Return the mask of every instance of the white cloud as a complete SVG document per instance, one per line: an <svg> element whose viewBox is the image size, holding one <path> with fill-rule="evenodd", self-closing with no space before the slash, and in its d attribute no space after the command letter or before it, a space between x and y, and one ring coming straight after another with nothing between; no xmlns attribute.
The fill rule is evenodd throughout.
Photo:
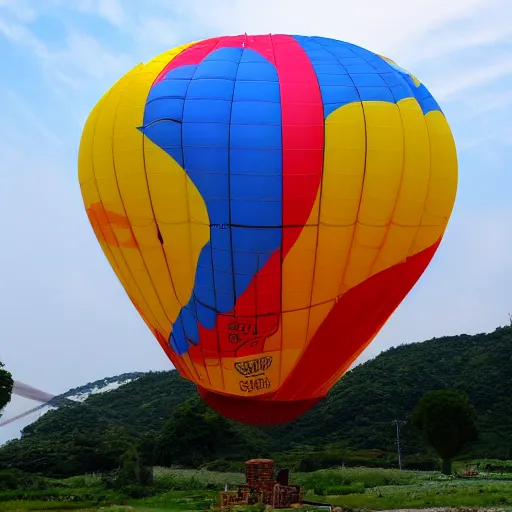
<svg viewBox="0 0 512 512"><path fill-rule="evenodd" d="M43 58L47 56L47 49L44 43L39 40L24 24L7 20L3 20L0 17L0 34L13 43L17 45L22 45L26 46L38 56Z"/></svg>
<svg viewBox="0 0 512 512"><path fill-rule="evenodd" d="M121 4L118 0L98 0L98 12L110 22L114 25L120 26L126 22L126 16L123 8Z"/></svg>
<svg viewBox="0 0 512 512"><path fill-rule="evenodd" d="M0 105L4 105L3 110L4 120L6 116L6 110L9 109L12 113L9 119L18 121L18 126L13 126L14 130L23 126L29 126L40 140L57 148L62 145L62 141L61 136L53 132L43 120L34 112L23 98L13 90L5 89L0 89ZM23 143L26 133L26 129L24 133L21 131L17 133L18 137L15 144L19 146ZM11 145L12 143L13 130L9 130L6 136L11 137Z"/></svg>
<svg viewBox="0 0 512 512"><path fill-rule="evenodd" d="M479 91L479 101L472 103L471 107L460 113L461 119L468 121L477 117L482 117L488 115L494 111L499 110L503 111L512 105L512 91L504 84L504 90L496 90L492 88L488 91L483 90ZM463 100L467 100L467 97L463 97Z"/></svg>
<svg viewBox="0 0 512 512"><path fill-rule="evenodd" d="M194 19L199 20L204 26L214 27L222 33L283 33L297 33L307 35L322 35L360 44L376 51L389 52L399 51L402 46L413 44L428 32L441 25L475 15L484 9L491 9L490 4L504 5L503 0L450 0L417 0L413 2L405 3L400 0L390 0L383 2L364 0L347 4L334 0L317 0L313 3L309 0L262 0L252 3L241 0L230 0L222 2L207 2L196 0L183 4L194 13Z"/></svg>
<svg viewBox="0 0 512 512"><path fill-rule="evenodd" d="M457 149L459 153L473 149L481 146L491 141L496 135L488 133L487 134L470 138L466 138L461 142L457 144Z"/></svg>
<svg viewBox="0 0 512 512"><path fill-rule="evenodd" d="M408 55L409 62L415 62L429 59L433 59L440 55L452 54L456 52L465 51L481 47L489 46L500 42L509 40L512 33L512 29L507 17L497 23L490 23L486 25L469 28L459 33L455 31L449 30L449 34L445 34L445 37L429 37L421 47L420 52L415 46Z"/></svg>
<svg viewBox="0 0 512 512"><path fill-rule="evenodd" d="M431 85L430 89L436 98L440 100L445 100L453 97L461 92L485 85L504 77L512 75L512 57L507 56L497 61L472 68L463 73L454 73L448 76L443 77L442 84L436 85Z"/></svg>
<svg viewBox="0 0 512 512"><path fill-rule="evenodd" d="M94 80L102 80L108 77L124 74L128 69L130 58L125 55L107 50L98 40L83 32L72 31L67 34L65 49L52 55L52 64L64 74L69 68L76 72L79 76L84 75Z"/></svg>
<svg viewBox="0 0 512 512"><path fill-rule="evenodd" d="M21 21L26 22L32 21L37 18L37 13L34 9L29 6L29 2L25 0L0 0L0 8L11 13L13 16Z"/></svg>

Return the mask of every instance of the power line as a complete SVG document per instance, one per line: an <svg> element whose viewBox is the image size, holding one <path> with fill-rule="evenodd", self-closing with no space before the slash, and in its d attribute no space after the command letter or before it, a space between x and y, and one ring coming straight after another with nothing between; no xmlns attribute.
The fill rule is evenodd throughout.
<svg viewBox="0 0 512 512"><path fill-rule="evenodd" d="M395 419L394 422L396 425L396 440L397 446L398 460L399 470L402 470L401 448L400 441L400 424L404 424L407 422Z"/></svg>

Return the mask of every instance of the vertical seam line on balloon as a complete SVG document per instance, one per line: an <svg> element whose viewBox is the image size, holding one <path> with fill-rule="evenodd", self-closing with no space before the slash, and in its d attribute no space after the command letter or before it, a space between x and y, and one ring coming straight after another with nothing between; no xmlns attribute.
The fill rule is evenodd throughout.
<svg viewBox="0 0 512 512"><path fill-rule="evenodd" d="M368 274L367 278L371 277L374 268L383 249L390 230L394 215L396 211L399 202L401 189L402 189L405 170L405 152L406 148L405 133L405 128L401 111L397 101L395 99L395 104L399 114L402 128L402 166L400 180L389 222L386 227L384 238L374 258ZM360 57L378 73L381 76L376 67L362 55ZM386 84L392 95L393 93L390 87ZM405 82L401 76L400 79Z"/></svg>
<svg viewBox="0 0 512 512"><path fill-rule="evenodd" d="M323 185L324 169L326 123L325 120L325 110L322 93L317 73L311 60L297 38L295 39L308 59L317 82L320 97L322 105L323 133L323 142L322 165L319 187L317 194L319 202L318 209L317 231L316 236L315 253L313 265L313 273L311 283L310 299L308 307L304 308L308 313L308 317L305 334L304 344L301 350L301 355L303 355L312 337L308 342L308 335L310 324L312 308L312 300L314 285L314 280L320 227L321 203L321 198ZM300 396L300 392L304 389L305 383L302 386L295 388L293 397ZM315 43L323 49L325 49L311 37L311 42ZM306 219L306 224L303 229L308 229L310 225L308 224Z"/></svg>
<svg viewBox="0 0 512 512"><path fill-rule="evenodd" d="M188 224L189 244L189 248L191 248L190 215L188 188L188 181L186 175L185 178L185 187L187 199ZM188 46L180 52L170 61L165 65L163 69L155 79L153 85L157 82L162 75L162 73L169 65L173 60L186 51L194 47L196 43ZM196 364L192 357L189 357L194 372L195 372L198 382L202 380L197 368ZM191 301L196 312L195 318L197 326L197 311L195 301L195 296L192 292L189 302ZM167 340L167 343L175 354L183 360L183 357L172 348L170 340L172 336L172 328L171 333ZM202 351L200 350L206 374L211 385L211 380L203 356ZM173 328L178 318L185 334L185 327L182 318L178 312L178 317L172 325ZM182 154L183 166L182 168L184 173L187 174L184 164L184 159L183 144L180 145ZM185 102L187 91L193 76L188 82L183 102ZM182 133L183 123L180 124L180 135L182 140ZM181 312L185 306L182 306L180 313ZM182 113L183 115L184 103L183 105ZM189 366L184 362L185 366Z"/></svg>
<svg viewBox="0 0 512 512"><path fill-rule="evenodd" d="M280 253L280 291L279 295L280 305L280 309L278 313L278 330L280 325L279 348L279 354L281 354L279 361L278 383L281 385L282 370L283 354L282 354L284 330L283 299L283 282L284 278L283 274L284 254L283 249L284 231L286 228L284 225L284 153L283 130L283 104L281 96L281 86L279 76L278 66L272 34L268 33L274 59L274 65L276 72L278 85L280 93L280 106L281 110L280 114L281 120L281 200L281 241L279 249ZM262 351L264 351L265 343L264 341L263 344Z"/></svg>
<svg viewBox="0 0 512 512"><path fill-rule="evenodd" d="M289 37L293 42L299 48L303 55L306 59L312 73L313 73L318 85L318 78L315 71L310 59L307 53L301 45L297 37L291 36ZM303 229L308 226L308 221L310 217L316 202L316 198L319 192L317 191L311 207L311 211L309 212L308 216L304 221L304 225L299 226ZM319 97L323 126L322 134L326 133L325 132L325 125L323 103L323 99L320 91ZM306 348L307 331L305 337L304 344L300 350L300 354L297 360L303 355ZM300 389L295 387L294 392L294 397L298 396L303 386ZM323 158L321 164L322 165L320 178L319 185L320 186L322 181L323 175ZM310 305L302 309L309 311L308 312L308 322L309 320ZM287 379L290 377L291 373L288 373ZM285 170L283 166L283 178ZM284 121L283 124L284 127Z"/></svg>
<svg viewBox="0 0 512 512"><path fill-rule="evenodd" d="M205 41L196 41L198 42L188 45L179 52L169 61L164 66L153 82L153 86L160 81L160 77L162 77L162 73L171 71L173 69L170 65L173 61L175 59L182 55L185 52L195 47L199 43ZM202 380L197 370L197 366L193 359L189 357L192 366L189 366L184 360L184 367L191 369L191 372L195 372L198 381ZM172 347L170 340L172 336L172 328L171 333L167 339L166 342L174 354L175 354L183 360L183 357L175 351ZM208 379L211 383L208 372L205 364L204 366L206 372L208 376ZM180 319L183 330L185 332L184 325L182 319ZM187 195L187 209L189 205L188 200L188 192ZM187 181L185 181L185 187L187 191ZM190 79L187 88L187 91L190 84ZM183 171L186 175L186 171L183 167ZM189 236L189 245L191 242ZM181 148L183 152L183 148L181 144ZM179 129L182 130L182 125ZM197 311L195 316L197 317ZM212 41L210 40L204 40L207 41ZM197 323L197 318L196 319L196 325ZM180 309L183 310L183 307ZM190 235L190 228L189 233ZM203 360L204 363L204 357Z"/></svg>
<svg viewBox="0 0 512 512"><path fill-rule="evenodd" d="M197 65L196 69L188 83L186 89L183 103L182 118L182 122L180 126L181 138L181 150L182 154L183 170L186 175L185 184L187 199L187 206L189 233L189 248L192 249L191 232L191 218L189 197L188 182L189 177L186 169L185 160L185 155L183 141L183 118L185 103L189 88L198 70L200 65L208 55L215 51L225 38L220 38L215 45L203 58ZM197 273L197 267L194 279L193 287L190 299L192 303L195 313L195 319L198 331L198 341L197 345L202 359L204 368L210 384L212 384L204 356L201 344L199 329L200 323L196 303L196 298L194 290L194 285ZM215 275L213 263L213 252L211 231L212 227L210 223L210 257L213 287L214 301L214 309L218 313L215 282ZM214 327L216 334L218 345L220 344L217 326L217 319ZM222 380L224 383L224 378L222 368L222 362L219 360L221 371ZM182 324L185 333L185 328L182 317L180 320ZM191 357L190 359L195 367L195 363Z"/></svg>
<svg viewBox="0 0 512 512"><path fill-rule="evenodd" d="M160 236L159 238L164 241L164 243L160 243L161 250L164 258L169 276L174 294L176 298L177 303L182 307L184 306L180 303L170 268L166 253L164 249L164 246L165 241L162 236L159 224L157 217L155 213L150 190L149 181L147 174L146 155L146 138L143 132L142 135L142 156L144 172L144 176L148 194L151 211L157 228L157 232ZM145 99L145 103L147 102L147 98L153 86L153 84L149 89ZM176 58L179 53L173 57ZM171 331L172 329L172 322L171 324Z"/></svg>
<svg viewBox="0 0 512 512"><path fill-rule="evenodd" d="M407 257L411 257L409 253L415 242L421 227L422 220L426 211L426 206L428 198L430 191L430 186L432 170L432 151L430 133L428 124L426 121L426 116L423 112L423 109L416 98L413 93L413 98L418 105L422 112L423 122L425 123L429 145L429 171L428 178L427 191L425 195L423 209L421 217L417 227L416 228L416 232L408 252ZM391 65L391 64L380 57L391 69L395 69ZM443 235L441 233L441 238Z"/></svg>
<svg viewBox="0 0 512 512"><path fill-rule="evenodd" d="M118 117L118 109L125 94L127 89L127 86L120 94L112 125L112 143L111 148L112 168L119 197L125 216L129 219L120 187L117 174L117 170L114 153L115 153L115 138L114 134ZM151 274L147 266L143 252L139 246L138 251L149 279L165 316L170 324L170 320ZM153 208L151 203L149 187L148 186L147 193L150 201L150 205L154 220L156 221L154 214ZM142 138L142 152L144 155L144 135L140 134ZM147 185L147 179L144 165L144 178ZM134 81L131 79L130 84Z"/></svg>
<svg viewBox="0 0 512 512"><path fill-rule="evenodd" d="M426 116L427 115L423 114L423 120L425 124L428 138L429 142L429 170L427 191L424 202L422 214L420 220L418 224L417 230L410 248L413 248L416 241L422 225L423 219L426 213L427 205L431 190L432 164L432 147L429 126L427 122ZM441 239L444 234L444 229L440 237Z"/></svg>
<svg viewBox="0 0 512 512"><path fill-rule="evenodd" d="M174 354L179 362L179 366L184 369L185 377L188 378L193 377L194 372L197 378L199 375L193 361L191 359L191 366L175 351L173 350L169 340L171 337L174 324L171 322L171 333L165 337L162 335L164 339L164 344L170 349L172 354ZM198 42L186 45L169 60L167 59L163 67L157 75L148 91L148 95L151 90L169 64L184 52L196 44ZM160 231L156 217L154 217L157 225L158 233L160 236L160 242L162 242L163 238ZM173 360L173 357L168 354L169 358L176 368L176 364ZM179 305L181 306L180 300L176 297ZM144 168L145 166L145 151L144 153ZM145 141L145 137L143 134L143 141ZM170 274L170 270L168 266L169 276ZM146 98L146 104L147 102L147 96ZM166 262L167 264L167 257Z"/></svg>
<svg viewBox="0 0 512 512"><path fill-rule="evenodd" d="M356 218L354 225L354 232L350 244L345 268L342 276L342 280L340 286L342 285L350 260L350 254L352 249L357 227L357 222L359 214L362 198L364 187L364 183L366 175L367 146L366 119L363 102L362 102L360 93L351 76L345 67L340 61L336 55L320 42L314 38L312 39L316 42L336 59L341 67L346 71L349 78L351 80L358 95L362 110L365 127L365 159L363 173L363 177L359 201ZM305 381L299 389L295 389L295 396L299 395L301 391L305 388L306 384ZM339 287L338 289L338 296L334 299L337 299L339 295ZM324 127L325 125L325 119L324 121Z"/></svg>
<svg viewBox="0 0 512 512"><path fill-rule="evenodd" d="M232 213L231 181L231 130L233 106L236 85L237 77L239 70L244 50L242 45L242 50L237 67L233 83L233 89L231 97L230 110L228 125L228 160L227 164L228 176L228 217L230 237L230 249L231 271L234 303L233 306L233 316L236 316L236 301L237 303L236 287L235 270L233 248L233 236ZM221 357L221 351L220 340L219 343L219 357ZM244 44L245 42L245 35L244 37ZM212 262L212 269L213 267L213 260Z"/></svg>
<svg viewBox="0 0 512 512"><path fill-rule="evenodd" d="M170 342L174 329L174 325L180 316L180 312L178 312L178 316L171 324L171 329L170 333L167 337L166 342L179 359L183 362L184 366L189 367L183 359L182 355L173 350ZM150 202L154 218L157 225L158 233L161 233L153 208L151 197L149 193L149 184L146 173L146 180ZM199 382L201 379L200 375L192 358L190 358L192 365L192 369L195 373ZM166 262L169 275L172 283L173 282L170 268L162 244L161 246ZM182 311L185 305L181 304L175 288L173 284L177 302L180 306L180 311ZM168 62L164 65L164 69L171 62L187 49L188 47L177 54ZM190 213L188 216L188 223L189 245L191 244L190 237ZM185 176L185 187L187 194L187 211L188 209L188 201L187 180ZM148 95L160 75L160 73L154 81L148 92ZM183 328L183 332L185 332L185 328L181 317L180 321ZM144 153L144 167L146 172L145 151ZM182 131L182 122L180 125L180 136L182 140L181 129ZM181 145L182 155L182 160L184 160L182 143ZM186 172L184 168L184 161L183 164L183 171ZM185 99L184 97L183 103L184 105ZM143 135L144 139L145 142L145 135Z"/></svg>
<svg viewBox="0 0 512 512"><path fill-rule="evenodd" d="M119 183L115 161L114 154L115 139L114 135L117 119L118 111L116 111L112 127L112 166L117 189L123 210L126 217L128 218L128 216L123 197ZM147 266L145 258L140 246L139 245L138 251L148 278L165 317L166 317L172 329L172 323L167 313L166 309L155 284L155 282ZM145 158L145 137L144 133L140 133L142 140L142 155L144 180L146 184L147 194L154 222L155 222L158 232L160 232L152 203L148 180L147 178ZM118 105L119 107L127 89L126 87L120 95ZM162 245L160 244L162 252L169 274L170 272ZM172 280L170 276L172 286L178 303L179 304ZM150 90L152 86L149 86L148 95ZM178 54L174 55L173 60L180 52ZM178 353L176 357L180 357ZM134 81L133 79L130 83Z"/></svg>
<svg viewBox="0 0 512 512"><path fill-rule="evenodd" d="M228 217L230 240L230 249L231 271L234 304L233 302L233 317L236 317L236 305L237 301L236 288L235 269L233 249L233 237L232 214L231 180L231 133L232 115L234 98L237 78L244 50L244 44L246 40L246 36L244 36L244 41L242 44L242 51L240 55L233 83L233 90L231 98L229 119L228 124L228 149L227 153L228 161ZM218 345L219 361L222 370L222 349L217 324L216 326L216 333ZM225 382L223 370L222 371L223 387L225 391ZM212 270L213 268L213 254L212 256Z"/></svg>
<svg viewBox="0 0 512 512"><path fill-rule="evenodd" d="M142 131L141 135L142 139L142 156L144 175L150 207L157 230L163 240L155 213L151 197L147 172L145 154L145 135ZM172 333L173 323L169 317L158 292L154 281L147 267L145 259L141 249L139 252L149 279L153 287L156 296L160 304L164 314L170 324L171 333ZM178 304L181 305L177 295L165 252L162 244L160 242L160 246L162 253L168 272L173 290ZM113 157L113 168L119 195L126 215L126 210L122 194L119 185L115 163ZM181 54L186 49L183 49L172 57L171 61ZM152 85L149 87L145 102L147 102L147 98L153 86L155 81L153 81ZM180 358L185 366L188 367L179 354L175 353L177 358ZM114 132L117 116L117 110L114 122L113 132ZM114 144L114 137L112 137L112 148ZM193 369L199 377L199 375L195 367ZM167 336L167 344L168 342L169 335ZM120 101L121 103L122 96L121 95Z"/></svg>
<svg viewBox="0 0 512 512"><path fill-rule="evenodd" d="M318 247L320 236L321 214L322 199L323 183L325 167L326 126L325 109L322 92L318 76L314 67L312 59L308 57L311 63L317 83L320 96L322 102L323 134L322 168L321 177L319 185L318 196L318 214L317 229L315 247L315 251L311 283L310 298L308 312L308 318L306 330L306 336L305 345L307 346L308 342L311 338L309 336L309 331L313 305L313 299L316 270L318 251ZM311 42L322 48L313 38Z"/></svg>
<svg viewBox="0 0 512 512"><path fill-rule="evenodd" d="M102 195L99 188L96 176L96 168L93 157L95 142L97 135L97 124L102 111L101 105L104 101L100 101L98 108L98 114L94 123L91 147L91 160L95 187L103 207L103 202ZM139 286L127 261L122 248L120 244L119 248L119 252L129 274L147 307L154 317L156 322L163 331L163 325L160 324L158 317L147 302ZM106 242L103 246L107 247L114 261L118 260ZM106 218L109 224L111 231L115 234L114 230L107 214ZM112 95L112 88L103 99L106 100ZM94 216L98 219L95 212L93 212ZM102 232L104 231L99 225ZM119 263L118 266L120 268Z"/></svg>
<svg viewBox="0 0 512 512"><path fill-rule="evenodd" d="M429 143L429 168L427 190L425 195L422 213L412 242L408 252L407 257L411 257L410 252L414 246L421 228L422 224L423 218L426 212L426 208L428 200L430 193L430 187L432 172L432 148L430 134L429 126L427 122L426 117L421 106L418 101L414 98L418 105L422 111L423 122L425 123L426 130ZM440 238L442 238L444 231L441 234Z"/></svg>
<svg viewBox="0 0 512 512"><path fill-rule="evenodd" d="M345 267L341 279L340 287L343 285L350 262L350 258L357 230L359 213L361 206L366 176L368 146L367 123L364 105L359 90L354 81L351 75L335 54L319 42L319 44L327 50L337 60L340 65L347 73L347 75L353 84L359 99L361 106L364 125L365 147L365 156L364 161L363 176L361 185L361 189L354 226L354 231L350 243ZM338 293L336 299L340 296L338 287ZM350 49L357 57L357 54L350 48Z"/></svg>
<svg viewBox="0 0 512 512"><path fill-rule="evenodd" d="M217 293L215 283L215 271L213 257L213 246L211 233L212 227L210 224L210 256L213 288L214 300L214 308L216 315L214 329L217 342L218 359L223 389L225 389L225 379L222 361L222 354L219 330L219 310L217 302ZM227 37L221 37L207 56L214 52L229 36ZM228 191L228 207L230 210L230 203L229 188ZM229 141L228 139L228 166L229 164ZM202 352L202 346L199 347L204 361L204 356ZM232 235L230 227L230 241ZM228 188L229 186L229 177L228 179ZM235 85L233 84L233 90ZM198 323L199 319L197 319ZM228 129L229 131L229 124Z"/></svg>

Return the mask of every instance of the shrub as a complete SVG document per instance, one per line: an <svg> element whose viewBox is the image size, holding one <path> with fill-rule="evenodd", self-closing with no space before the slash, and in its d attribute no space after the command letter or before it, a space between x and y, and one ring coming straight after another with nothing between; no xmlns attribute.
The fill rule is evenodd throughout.
<svg viewBox="0 0 512 512"><path fill-rule="evenodd" d="M170 474L164 474L155 479L154 486L159 492L164 491L179 491L202 490L220 490L223 488L220 483L206 482L200 480L194 476L189 477Z"/></svg>
<svg viewBox="0 0 512 512"><path fill-rule="evenodd" d="M410 457L406 457L404 461L404 467L411 470L426 471L436 471L440 469L440 464L438 459L427 458L417 457L412 456Z"/></svg>
<svg viewBox="0 0 512 512"><path fill-rule="evenodd" d="M240 462L230 461L224 459L220 459L202 465L201 468L209 471L216 472L244 472L244 464Z"/></svg>
<svg viewBox="0 0 512 512"><path fill-rule="evenodd" d="M338 495L361 494L365 492L365 488L364 484L360 483L356 483L352 485L341 485L326 487L324 491L323 495L330 495L328 496Z"/></svg>
<svg viewBox="0 0 512 512"><path fill-rule="evenodd" d="M313 452L302 456L297 466L298 472L312 472L325 469L344 466L353 467L357 466L379 468L394 468L397 464L396 457L377 450L361 452L341 451L333 451Z"/></svg>
<svg viewBox="0 0 512 512"><path fill-rule="evenodd" d="M406 471L400 471L381 469L370 470L366 469L351 468L340 470L326 470L318 471L312 474L302 475L298 478L300 484L307 490L314 490L315 494L325 495L328 489L332 489L345 486L361 488L371 488L388 485L402 485L410 483L415 477L414 473Z"/></svg>
<svg viewBox="0 0 512 512"><path fill-rule="evenodd" d="M121 494L126 497L136 499L140 499L150 497L157 494L157 490L151 487L137 484L129 484L125 485L121 488Z"/></svg>
<svg viewBox="0 0 512 512"><path fill-rule="evenodd" d="M23 489L46 489L48 486L48 480L35 474L26 473L20 470L14 469L0 471L0 491L5 491Z"/></svg>

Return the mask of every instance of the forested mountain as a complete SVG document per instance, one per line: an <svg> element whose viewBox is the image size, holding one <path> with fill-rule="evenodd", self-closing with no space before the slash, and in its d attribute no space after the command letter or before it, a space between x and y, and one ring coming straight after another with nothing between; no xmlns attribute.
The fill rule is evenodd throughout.
<svg viewBox="0 0 512 512"><path fill-rule="evenodd" d="M474 457L509 458L512 454L512 327L502 327L488 334L447 337L393 348L347 373L333 389L327 398L301 418L285 426L260 428L247 427L223 419L200 403L193 384L181 378L176 371L147 373L114 390L90 396L82 403L51 411L24 429L22 439L10 442L0 449L0 467L11 467L57 475L75 474L108 468L117 463L119 454L129 446L135 445L150 463L196 465L209 463L217 467L228 467L231 461L242 461L246 457L271 455L284 462L307 469L338 463L367 463L383 465L395 464L396 430L394 420L405 421L423 394L435 389L456 389L466 391L478 412L479 440L465 453ZM412 468L432 459L432 455L406 422L402 426L401 441L406 461Z"/></svg>

